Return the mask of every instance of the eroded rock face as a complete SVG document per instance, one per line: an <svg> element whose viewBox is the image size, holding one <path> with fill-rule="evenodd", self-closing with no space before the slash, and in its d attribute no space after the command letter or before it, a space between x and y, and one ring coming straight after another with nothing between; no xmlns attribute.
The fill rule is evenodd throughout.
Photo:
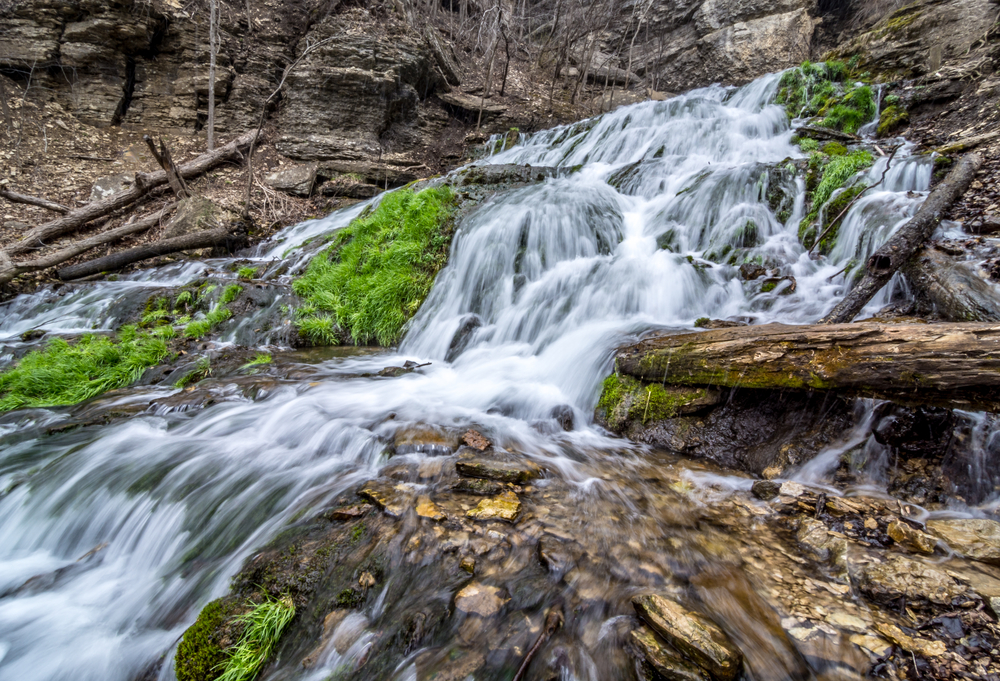
<svg viewBox="0 0 1000 681"><path fill-rule="evenodd" d="M633 69L648 82L655 82L657 89L677 92L714 83L743 84L764 73L797 65L810 57L816 10L815 0L769 0L765 2L750 2L746 0L706 0L702 2L667 3L660 0L650 9L650 41L637 44L633 51ZM626 2L619 15L624 25L634 5L646 3Z"/></svg>
<svg viewBox="0 0 1000 681"><path fill-rule="evenodd" d="M860 589L876 602L888 602L904 597L911 602L923 600L939 604L950 604L952 600L964 592L964 588L945 572L920 561L897 554L888 554L884 561L870 563L860 570Z"/></svg>
<svg viewBox="0 0 1000 681"><path fill-rule="evenodd" d="M974 519L934 520L928 521L927 529L938 537L942 539L952 548L970 559L994 565L1000 565L1000 523L994 520Z"/></svg>

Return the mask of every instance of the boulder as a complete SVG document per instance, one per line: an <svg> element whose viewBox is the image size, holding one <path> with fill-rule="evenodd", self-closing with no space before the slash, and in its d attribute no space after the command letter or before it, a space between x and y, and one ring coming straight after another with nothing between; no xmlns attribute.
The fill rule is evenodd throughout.
<svg viewBox="0 0 1000 681"><path fill-rule="evenodd" d="M902 520L894 520L888 524L887 530L887 534L898 544L913 552L929 555L934 553L937 541L934 537L912 527Z"/></svg>
<svg viewBox="0 0 1000 681"><path fill-rule="evenodd" d="M478 119L481 113L483 120L491 119L506 112L507 106L493 103L488 99L475 95L458 92L439 93L438 98L459 117Z"/></svg>
<svg viewBox="0 0 1000 681"><path fill-rule="evenodd" d="M267 185L274 189L302 197L309 197L315 185L318 165L315 163L297 165L279 170L266 176L265 181Z"/></svg>
<svg viewBox="0 0 1000 681"><path fill-rule="evenodd" d="M994 565L1000 565L1000 522L992 520L972 518L973 519L929 520L926 526L929 531L946 542L953 549L970 559Z"/></svg>
<svg viewBox="0 0 1000 681"><path fill-rule="evenodd" d="M89 201L93 203L106 200L133 188L135 181L135 173L123 173L116 175L101 177L94 181L91 189Z"/></svg>
<svg viewBox="0 0 1000 681"><path fill-rule="evenodd" d="M696 613L689 611L674 601L656 594L633 596L632 603L640 617L660 636L720 681L731 681L739 674L742 664L742 654L719 627L713 622Z"/></svg>
<svg viewBox="0 0 1000 681"><path fill-rule="evenodd" d="M225 228L230 223L236 220L236 216L203 196L193 196L181 200L162 233L162 238L172 238L216 228Z"/></svg>
<svg viewBox="0 0 1000 681"><path fill-rule="evenodd" d="M520 514L522 505L517 496L512 491L504 491L498 496L483 500L474 508L467 512L467 516L479 520L502 520L508 522L514 522Z"/></svg>
<svg viewBox="0 0 1000 681"><path fill-rule="evenodd" d="M397 431L393 440L394 454L401 455L420 453L434 456L443 455L449 455L455 452L459 446L459 435L455 432L450 432L440 427L418 424Z"/></svg>

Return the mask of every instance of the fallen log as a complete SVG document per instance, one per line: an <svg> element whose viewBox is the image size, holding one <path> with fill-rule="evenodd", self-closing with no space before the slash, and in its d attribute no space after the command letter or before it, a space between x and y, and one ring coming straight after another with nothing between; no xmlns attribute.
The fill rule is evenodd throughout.
<svg viewBox="0 0 1000 681"><path fill-rule="evenodd" d="M860 322L849 324L792 326L777 324L719 329L695 333L659 334L618 350L616 361L617 371L646 381L673 385L742 388L830 390L847 395L887 399L903 403L940 404L964 409L1000 411L1000 324L979 323L899 324Z"/></svg>
<svg viewBox="0 0 1000 681"><path fill-rule="evenodd" d="M942 219L945 210L959 198L968 188L981 164L981 158L973 153L962 158L943 181L935 187L914 216L868 258L864 277L820 323L834 324L850 322L872 298L929 238Z"/></svg>
<svg viewBox="0 0 1000 681"><path fill-rule="evenodd" d="M167 183L167 174L162 170L148 174L137 173L135 184L133 188L102 201L90 203L77 210L73 210L61 217L33 229L19 241L7 247L7 253L12 256L47 246L46 241L72 232L85 224L131 204L140 199L153 188ZM242 158L240 148L248 146L256 135L258 131L252 131L211 152L202 155L179 168L180 175L185 178L194 177L232 158Z"/></svg>
<svg viewBox="0 0 1000 681"><path fill-rule="evenodd" d="M75 242L60 250L43 257L34 260L15 263L4 257L5 253L0 252L0 285L8 282L21 274L46 269L60 264L98 246L116 242L126 237L141 233L159 225L162 219L175 209L177 204L173 203L144 218Z"/></svg>
<svg viewBox="0 0 1000 681"><path fill-rule="evenodd" d="M151 136L147 134L143 138L153 156L166 174L168 183L178 200L191 196L183 177L179 172L165 143L161 137L158 150Z"/></svg>
<svg viewBox="0 0 1000 681"><path fill-rule="evenodd" d="M69 212L69 208L58 203L50 201L44 198L21 194L4 189L0 189L0 197L4 198L12 202L38 206L54 212L65 214Z"/></svg>
<svg viewBox="0 0 1000 681"><path fill-rule="evenodd" d="M977 275L967 263L957 260L933 247L924 247L902 269L917 298L932 303L936 313L943 319L952 322L975 321L1000 321L1000 295L995 287Z"/></svg>
<svg viewBox="0 0 1000 681"><path fill-rule="evenodd" d="M154 242L58 270L57 274L61 280L75 279L105 272L115 271L131 264L152 258L187 250L224 246L233 251L241 239L224 229L210 229Z"/></svg>

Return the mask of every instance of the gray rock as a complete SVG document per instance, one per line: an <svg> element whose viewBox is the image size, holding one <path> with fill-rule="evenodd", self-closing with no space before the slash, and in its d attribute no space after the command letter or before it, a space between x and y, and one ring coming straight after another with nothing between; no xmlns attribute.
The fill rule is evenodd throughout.
<svg viewBox="0 0 1000 681"><path fill-rule="evenodd" d="M94 181L91 190L89 202L97 202L109 199L133 188L135 181L135 174L130 172L111 176L101 177Z"/></svg>
<svg viewBox="0 0 1000 681"><path fill-rule="evenodd" d="M265 181L273 189L304 197L310 197L316 181L318 167L316 163L309 163L282 169L266 176Z"/></svg>
<svg viewBox="0 0 1000 681"><path fill-rule="evenodd" d="M206 198L199 196L191 196L181 201L163 232L164 238L171 238L209 229L220 228L235 219L229 212Z"/></svg>
<svg viewBox="0 0 1000 681"><path fill-rule="evenodd" d="M460 475L512 483L523 483L540 476L541 470L536 464L522 457L511 454L502 450L492 449L480 452L470 447L463 447L459 450L456 468Z"/></svg>
<svg viewBox="0 0 1000 681"><path fill-rule="evenodd" d="M956 551L973 560L1000 566L1000 522L987 519L954 519L952 520L931 520L926 523L927 530L943 540Z"/></svg>
<svg viewBox="0 0 1000 681"><path fill-rule="evenodd" d="M779 496L781 484L770 480L758 480L753 483L751 490L753 496L764 501L769 501Z"/></svg>
<svg viewBox="0 0 1000 681"><path fill-rule="evenodd" d="M640 617L659 635L720 681L731 681L739 674L742 664L742 654L719 627L713 622L696 613L689 611L670 599L654 594L632 597L632 603Z"/></svg>

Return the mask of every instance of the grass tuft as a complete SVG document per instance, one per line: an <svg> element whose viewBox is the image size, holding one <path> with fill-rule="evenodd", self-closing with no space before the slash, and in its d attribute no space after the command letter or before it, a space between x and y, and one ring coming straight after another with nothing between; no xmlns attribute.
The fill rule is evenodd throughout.
<svg viewBox="0 0 1000 681"><path fill-rule="evenodd" d="M86 335L73 345L62 339L52 339L45 349L28 353L12 368L0 374L0 412L29 407L49 407L75 404L116 388L124 387L138 380L146 369L159 363L168 353L167 341L173 336L172 326L162 326L150 332L139 332L134 325L120 328L117 339L101 336Z"/></svg>
<svg viewBox="0 0 1000 681"><path fill-rule="evenodd" d="M257 675L271 655L285 629L295 615L296 609L290 598L286 596L280 599L267 598L264 602L253 605L252 610L235 619L244 625L243 635L236 645L227 650L229 656L225 663L224 670L218 681L249 681Z"/></svg>
<svg viewBox="0 0 1000 681"><path fill-rule="evenodd" d="M416 312L430 290L436 275L446 262L452 234L453 191L445 186L416 192L404 189L386 195L376 209L361 216L336 234L330 245L315 256L303 276L294 282L293 290L305 300L296 322L301 334L316 344L336 344L338 327L359 344L375 342L387 347L399 341L404 325Z"/></svg>
<svg viewBox="0 0 1000 681"><path fill-rule="evenodd" d="M237 270L237 275L239 279L250 280L256 277L257 271L256 267L242 267Z"/></svg>
<svg viewBox="0 0 1000 681"><path fill-rule="evenodd" d="M268 353L260 352L252 359L241 367L241 368L245 369L270 364L272 363L272 356Z"/></svg>

